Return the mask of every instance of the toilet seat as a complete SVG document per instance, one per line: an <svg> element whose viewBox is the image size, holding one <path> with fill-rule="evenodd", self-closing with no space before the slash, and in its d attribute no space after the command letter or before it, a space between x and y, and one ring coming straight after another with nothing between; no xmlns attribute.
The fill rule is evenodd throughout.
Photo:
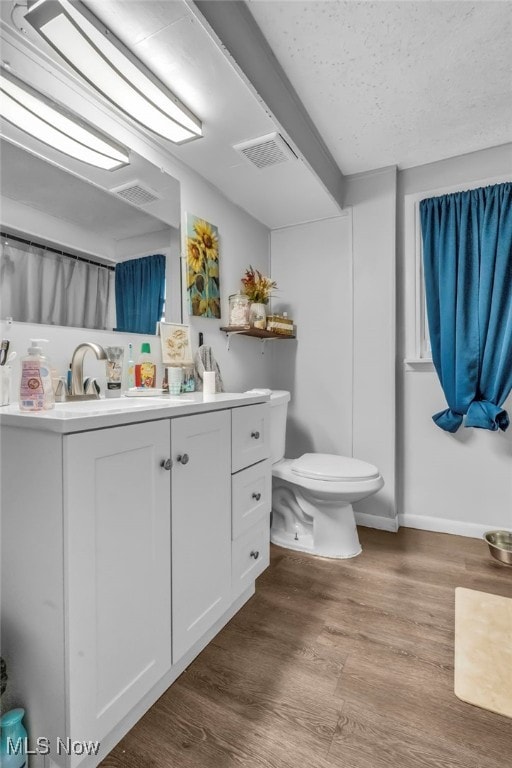
<svg viewBox="0 0 512 768"><path fill-rule="evenodd" d="M302 477L320 481L337 482L357 482L375 479L380 476L378 468L371 464L354 458L331 454L307 453L290 463L290 469L293 474Z"/></svg>

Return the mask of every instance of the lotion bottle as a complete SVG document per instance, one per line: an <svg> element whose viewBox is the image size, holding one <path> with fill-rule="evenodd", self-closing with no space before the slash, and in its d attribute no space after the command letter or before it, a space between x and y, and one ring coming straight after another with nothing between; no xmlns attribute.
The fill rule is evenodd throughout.
<svg viewBox="0 0 512 768"><path fill-rule="evenodd" d="M28 355L21 360L21 377L19 405L21 411L38 411L54 408L55 402L51 377L50 363L42 353L41 343L48 343L43 339L31 339L31 345L28 350Z"/></svg>

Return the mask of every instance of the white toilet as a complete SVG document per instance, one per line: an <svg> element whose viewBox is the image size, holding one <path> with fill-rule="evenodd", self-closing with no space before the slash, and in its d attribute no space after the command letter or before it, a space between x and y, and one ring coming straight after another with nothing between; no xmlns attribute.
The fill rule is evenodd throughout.
<svg viewBox="0 0 512 768"><path fill-rule="evenodd" d="M272 512L271 541L280 546L330 558L349 558L360 554L361 548L356 527L352 503L376 493L385 484L377 467L359 460L334 454L308 453L297 459L284 459L287 410L291 394L286 391L273 391L270 398L271 412L272 478Z"/></svg>

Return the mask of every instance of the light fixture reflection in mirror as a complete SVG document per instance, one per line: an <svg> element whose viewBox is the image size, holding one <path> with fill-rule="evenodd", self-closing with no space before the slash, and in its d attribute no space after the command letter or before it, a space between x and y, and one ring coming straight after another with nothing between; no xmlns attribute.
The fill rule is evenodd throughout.
<svg viewBox="0 0 512 768"><path fill-rule="evenodd" d="M3 69L0 75L0 113L1 117L45 144L69 156L96 167L111 171L121 168L129 163L128 151L108 138L103 134L58 104L39 93L7 70Z"/></svg>

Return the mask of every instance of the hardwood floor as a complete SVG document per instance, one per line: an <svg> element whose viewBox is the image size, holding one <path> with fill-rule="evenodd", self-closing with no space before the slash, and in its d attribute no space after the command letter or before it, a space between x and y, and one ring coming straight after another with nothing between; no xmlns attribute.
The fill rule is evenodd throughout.
<svg viewBox="0 0 512 768"><path fill-rule="evenodd" d="M483 541L407 529L395 534L360 528L363 555L348 561L324 560L273 547L271 567L259 578L255 595L100 765L106 768L326 768L501 768L509 762L512 746L512 720L461 702L453 693L454 588L460 586L512 597L512 570L492 561Z"/></svg>

